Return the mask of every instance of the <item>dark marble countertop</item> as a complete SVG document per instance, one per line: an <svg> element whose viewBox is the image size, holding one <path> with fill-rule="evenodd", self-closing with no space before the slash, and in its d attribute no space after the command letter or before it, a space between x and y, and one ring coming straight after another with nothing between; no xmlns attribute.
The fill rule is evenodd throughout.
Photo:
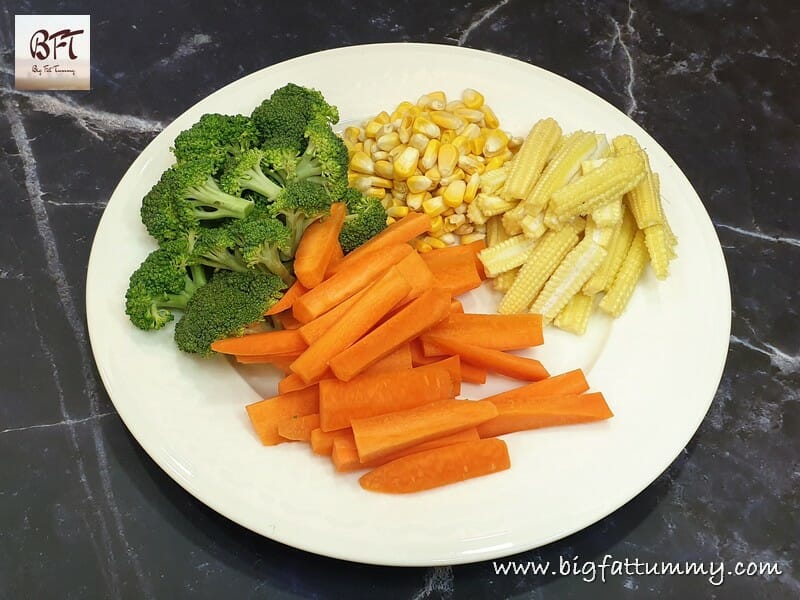
<svg viewBox="0 0 800 600"><path fill-rule="evenodd" d="M641 2L575 2L473 1L455 4L426 2L315 2L127 3L11 0L0 18L2 73L0 132L0 467L0 598L396 598L400 599L501 598L791 598L800 597L800 501L800 322L798 318L800 258L800 92L798 31L800 7L786 1L672 0ZM86 335L84 283L92 237L109 196L130 163L163 126L201 98L241 76L293 56L344 45L391 41L423 41L481 48L531 62L581 84L625 111L663 145L694 184L715 224L729 268L734 316L727 365L712 407L696 435L669 469L640 495L602 521L559 542L511 558L521 561L629 559L642 561L760 562L778 565L782 575L726 577L722 585L712 585L705 576L609 576L605 584L576 576L496 575L491 562L439 568L385 568L347 563L302 552L255 535L213 512L180 488L146 455L121 422L97 375ZM24 92L13 89L13 14L91 14L93 89L89 92Z"/></svg>

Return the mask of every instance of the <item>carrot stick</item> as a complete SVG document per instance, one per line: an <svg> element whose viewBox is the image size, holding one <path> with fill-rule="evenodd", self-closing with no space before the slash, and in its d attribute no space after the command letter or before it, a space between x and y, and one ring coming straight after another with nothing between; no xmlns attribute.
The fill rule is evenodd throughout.
<svg viewBox="0 0 800 600"><path fill-rule="evenodd" d="M405 300L409 301L418 297L426 291L434 287L436 280L432 271L416 251L407 256L396 265L398 269L412 288Z"/></svg>
<svg viewBox="0 0 800 600"><path fill-rule="evenodd" d="M611 418L613 415L601 392L579 395L555 396L518 398L513 401L497 406L499 416L478 426L478 432L482 438L492 437L518 431L547 427L591 422Z"/></svg>
<svg viewBox="0 0 800 600"><path fill-rule="evenodd" d="M342 316L347 313L350 309L363 295L371 286L367 286L349 298L318 317L302 325L299 329L300 334L309 346L320 338L332 325L341 320Z"/></svg>
<svg viewBox="0 0 800 600"><path fill-rule="evenodd" d="M508 403L512 403L520 398L536 398L550 396L570 395L581 394L590 388L581 369L576 369L535 382L493 395L484 399L490 401L499 407Z"/></svg>
<svg viewBox="0 0 800 600"><path fill-rule="evenodd" d="M265 312L265 316L277 314L282 312L291 308L294 303L297 299L308 291L300 282L297 281L290 286L280 299L279 301L272 305L269 310Z"/></svg>
<svg viewBox="0 0 800 600"><path fill-rule="evenodd" d="M292 310L287 310L273 316L273 318L279 322L283 329L290 330L299 329L302 323L295 319L291 311Z"/></svg>
<svg viewBox="0 0 800 600"><path fill-rule="evenodd" d="M543 344L542 321L541 315L531 313L506 315L496 314L451 314L447 320L431 329L429 333L433 335L455 338L461 343L471 344L498 350L506 350L521 349Z"/></svg>
<svg viewBox="0 0 800 600"><path fill-rule="evenodd" d="M335 375L340 379L348 381L399 346L407 342L445 318L449 314L450 294L443 290L434 289L426 291L418 298L345 350L331 359L330 366Z"/></svg>
<svg viewBox="0 0 800 600"><path fill-rule="evenodd" d="M246 406L247 413L259 437L264 445L275 445L287 441L278 434L278 422L293 417L303 416L319 412L319 396L318 389L313 387L269 398Z"/></svg>
<svg viewBox="0 0 800 600"><path fill-rule="evenodd" d="M464 344L452 338L442 336L430 335L425 337L424 344L429 344L431 349L440 355L457 354L464 360L478 367L521 380L536 381L549 377L549 373L538 360L523 357L496 350L483 348L472 344Z"/></svg>
<svg viewBox="0 0 800 600"><path fill-rule="evenodd" d="M453 386L452 397L458 396L461 393L462 369L463 364L457 355L448 357L438 357L442 360L436 360L429 364L417 367L415 370L435 369L438 370L443 369L447 371L450 375Z"/></svg>
<svg viewBox="0 0 800 600"><path fill-rule="evenodd" d="M306 388L312 386L317 386L316 382L307 384L296 374L289 372L284 378L279 381L278 386L278 390L279 394L284 394L289 392Z"/></svg>
<svg viewBox="0 0 800 600"><path fill-rule="evenodd" d="M320 412L320 426L323 431L331 431L349 427L352 419L373 416L414 407L434 401L453 397L453 386L450 372L439 368L424 368L378 374L363 374L346 383L335 379L325 379L319 382Z"/></svg>
<svg viewBox="0 0 800 600"><path fill-rule="evenodd" d="M469 254L457 254L440 258L436 260L425 259L430 253L421 255L433 273L436 280L435 286L450 291L453 297L480 286L482 281L478 272L474 258Z"/></svg>
<svg viewBox="0 0 800 600"><path fill-rule="evenodd" d="M450 313L459 313L463 314L464 313L464 309L462 304L459 300L455 299L453 299L451 303L450 309Z"/></svg>
<svg viewBox="0 0 800 600"><path fill-rule="evenodd" d="M412 454L387 463L363 475L358 481L364 490L387 493L410 493L429 489L505 470L510 468L510 459L505 441L497 439L462 442Z"/></svg>
<svg viewBox="0 0 800 600"><path fill-rule="evenodd" d="M309 441L312 431L319 427L319 413L313 413L313 414L301 416L294 416L279 422L277 426L277 431L280 436L289 440L298 441Z"/></svg>
<svg viewBox="0 0 800 600"><path fill-rule="evenodd" d="M338 202L331 205L329 216L323 220L312 223L305 231L296 252L294 259L294 271L297 278L305 288L311 289L320 284L323 280L328 266L335 253L340 233L346 212L346 207L344 203Z"/></svg>
<svg viewBox="0 0 800 600"><path fill-rule="evenodd" d="M286 355L275 355L253 356L237 356L236 359L239 364L269 364L286 373L290 372L289 365L297 359L298 354L290 354Z"/></svg>
<svg viewBox="0 0 800 600"><path fill-rule="evenodd" d="M385 229L366 243L352 251L341 260L333 272L337 273L344 268L368 255L378 254L393 245L410 241L419 235L430 230L430 219L422 213L412 213L390 225Z"/></svg>
<svg viewBox="0 0 800 600"><path fill-rule="evenodd" d="M325 432L318 428L312 431L310 437L310 443L312 450L315 454L326 456L330 456L332 451L335 440L341 438L348 438L352 439L352 430L348 428L330 432Z"/></svg>
<svg viewBox="0 0 800 600"><path fill-rule="evenodd" d="M347 268L341 268L332 276L299 298L293 305L293 314L300 321L306 323L326 312L367 286L391 267L414 251L408 244L396 244L385 248L374 255L368 255L358 260L349 262Z"/></svg>
<svg viewBox="0 0 800 600"><path fill-rule="evenodd" d="M331 457L337 472L347 472L367 468L371 469L401 457L418 452L466 441L476 441L480 439L476 428L470 428L446 436L442 436L366 463L362 463L359 459L357 449L353 438L337 438L334 442Z"/></svg>
<svg viewBox="0 0 800 600"><path fill-rule="evenodd" d="M300 353L306 349L307 345L297 330L278 330L235 337L219 340L211 344L212 350L219 353L240 356L252 356Z"/></svg>
<svg viewBox="0 0 800 600"><path fill-rule="evenodd" d="M343 259L344 255L343 251L340 244L338 239L334 248L334 252L328 265L326 269L325 279L333 275L338 267L339 262Z"/></svg>
<svg viewBox="0 0 800 600"><path fill-rule="evenodd" d="M360 460L366 462L438 437L476 426L497 416L498 410L492 403L484 401L458 400L449 399L434 402L408 409L370 417L351 419L351 424Z"/></svg>
<svg viewBox="0 0 800 600"><path fill-rule="evenodd" d="M456 256L470 256L475 262L481 280L486 278L482 263L478 257L478 253L487 247L484 240L477 240L477 241L464 245L451 246L439 249L435 249L429 252L424 255L426 262L430 265L447 263L451 259Z"/></svg>
<svg viewBox="0 0 800 600"><path fill-rule="evenodd" d="M462 381L473 383L482 384L486 383L487 375L487 370L462 360L461 363L461 369Z"/></svg>
<svg viewBox="0 0 800 600"><path fill-rule="evenodd" d="M372 374L397 371L405 370L413 368L409 344L402 344L377 361L371 364L364 372Z"/></svg>
<svg viewBox="0 0 800 600"><path fill-rule="evenodd" d="M329 361L363 336L410 291L410 286L394 266L360 298L341 319L330 328L292 363L291 369L307 382L319 379L328 368Z"/></svg>

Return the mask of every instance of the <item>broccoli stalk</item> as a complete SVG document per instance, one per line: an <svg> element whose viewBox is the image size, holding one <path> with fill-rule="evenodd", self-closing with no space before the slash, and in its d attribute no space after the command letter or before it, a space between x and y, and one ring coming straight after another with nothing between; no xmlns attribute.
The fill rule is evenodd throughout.
<svg viewBox="0 0 800 600"><path fill-rule="evenodd" d="M257 149L249 149L237 156L231 157L225 163L220 179L220 187L229 194L238 195L244 190L250 190L262 195L270 200L274 200L282 190L282 186L277 183L265 174L262 168L262 162L264 158L264 152ZM276 174L270 173L276 178Z"/></svg>
<svg viewBox="0 0 800 600"><path fill-rule="evenodd" d="M212 354L211 344L222 338L244 334L253 324L263 321L263 314L282 296L282 292L287 286L277 275L256 270L241 273L224 271L215 274L206 285L199 289L188 302L184 315L175 326L175 340L181 351L207 356Z"/></svg>
<svg viewBox="0 0 800 600"><path fill-rule="evenodd" d="M289 181L276 199L269 207L272 216L282 216L286 225L292 232L292 240L287 257L293 257L306 228L314 221L329 213L331 202L331 198L322 186L304 180Z"/></svg>
<svg viewBox="0 0 800 600"><path fill-rule="evenodd" d="M161 328L174 318L171 309L184 310L195 292L207 282L203 267L197 264L187 265L187 257L170 247L158 249L151 253L131 276L126 296L126 312L135 326L145 330Z"/></svg>
<svg viewBox="0 0 800 600"><path fill-rule="evenodd" d="M342 249L345 254L350 252L379 233L387 226L386 219L386 212L380 200L376 198L363 195L356 189L348 188L342 199L346 204L348 213L345 218L339 238Z"/></svg>

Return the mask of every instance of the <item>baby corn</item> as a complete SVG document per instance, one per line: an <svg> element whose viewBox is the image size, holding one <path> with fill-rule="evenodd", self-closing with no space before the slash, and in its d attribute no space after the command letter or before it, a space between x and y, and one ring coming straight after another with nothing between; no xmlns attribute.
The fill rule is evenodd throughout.
<svg viewBox="0 0 800 600"><path fill-rule="evenodd" d="M496 291L505 292L509 290L516 278L521 268L522 267L517 267L517 268L504 272L493 279L493 287Z"/></svg>
<svg viewBox="0 0 800 600"><path fill-rule="evenodd" d="M522 235L518 235L510 238L494 246L485 248L479 252L478 256L484 266L487 276L494 277L502 273L523 265L536 244L536 240L531 240Z"/></svg>
<svg viewBox="0 0 800 600"><path fill-rule="evenodd" d="M605 312L614 317L620 316L625 309L636 285L648 262L648 254L644 239L643 231L638 231L611 286L600 302L599 307Z"/></svg>
<svg viewBox="0 0 800 600"><path fill-rule="evenodd" d="M520 200L526 198L533 188L534 183L541 173L550 154L561 138L561 128L553 118L547 118L537 122L530 131L520 149L508 176L503 195L507 200Z"/></svg>
<svg viewBox="0 0 800 600"><path fill-rule="evenodd" d="M577 335L581 335L585 332L593 309L594 297L586 295L582 293L577 293L572 298L556 317L553 322L555 326L561 329Z"/></svg>
<svg viewBox="0 0 800 600"><path fill-rule="evenodd" d="M625 210L623 219L608 244L606 257L596 271L585 284L582 290L584 294L592 295L605 290L610 286L626 255L636 232L635 220L629 210Z"/></svg>
<svg viewBox="0 0 800 600"><path fill-rule="evenodd" d="M570 251L549 279L531 307L530 312L541 314L546 321L552 321L569 301L581 288L600 264L607 254L606 250L597 244L589 238L585 238Z"/></svg>

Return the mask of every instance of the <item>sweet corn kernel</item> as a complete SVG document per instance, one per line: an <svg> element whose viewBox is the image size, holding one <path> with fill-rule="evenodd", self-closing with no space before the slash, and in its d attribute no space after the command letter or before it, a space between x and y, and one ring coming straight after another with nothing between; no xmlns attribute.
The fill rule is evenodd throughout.
<svg viewBox="0 0 800 600"><path fill-rule="evenodd" d="M377 198L382 200L386 197L387 193L386 188L377 187L370 187L365 193L366 195Z"/></svg>
<svg viewBox="0 0 800 600"><path fill-rule="evenodd" d="M465 108L464 102L460 100L452 100L445 105L445 110L452 112L460 108Z"/></svg>
<svg viewBox="0 0 800 600"><path fill-rule="evenodd" d="M408 112L408 110L413 106L412 102L404 101L397 105L395 110L390 116L390 121L393 122L404 117Z"/></svg>
<svg viewBox="0 0 800 600"><path fill-rule="evenodd" d="M386 160L379 160L374 163L374 171L376 175L390 179L392 179L394 175L394 171L392 163Z"/></svg>
<svg viewBox="0 0 800 600"><path fill-rule="evenodd" d="M462 180L466 179L466 175L464 171L458 166L449 177L444 177L440 180L439 185L444 187L448 186L452 182L458 180Z"/></svg>
<svg viewBox="0 0 800 600"><path fill-rule="evenodd" d="M425 194L423 191L418 193L408 193L405 198L405 202L408 207L415 211L419 211L425 198Z"/></svg>
<svg viewBox="0 0 800 600"><path fill-rule="evenodd" d="M408 190L412 193L420 193L429 190L433 185L433 181L424 175L413 175L407 180Z"/></svg>
<svg viewBox="0 0 800 600"><path fill-rule="evenodd" d="M459 135L454 138L451 143L457 150L459 154L468 154L470 149L470 141L466 137Z"/></svg>
<svg viewBox="0 0 800 600"><path fill-rule="evenodd" d="M479 92L470 88L466 88L462 93L461 99L466 107L472 109L477 109L481 107L484 103L484 99L483 95Z"/></svg>
<svg viewBox="0 0 800 600"><path fill-rule="evenodd" d="M377 138L378 133L382 131L384 125L385 124L373 119L366 124L365 130L365 134L367 138Z"/></svg>
<svg viewBox="0 0 800 600"><path fill-rule="evenodd" d="M472 156L467 154L460 156L457 163L460 168L464 170L464 172L470 175L477 173L481 173L484 169L484 165L479 162Z"/></svg>
<svg viewBox="0 0 800 600"><path fill-rule="evenodd" d="M466 183L462 180L455 180L448 185L444 193L443 198L444 204L451 208L455 208L463 203L466 189Z"/></svg>
<svg viewBox="0 0 800 600"><path fill-rule="evenodd" d="M475 172L471 174L466 186L464 197L464 202L469 203L473 201L476 196L478 189L480 185L480 176L478 172Z"/></svg>
<svg viewBox="0 0 800 600"><path fill-rule="evenodd" d="M486 137L482 134L477 137L471 140L471 150L472 154L477 155L482 155L486 139Z"/></svg>
<svg viewBox="0 0 800 600"><path fill-rule="evenodd" d="M434 196L427 200L423 201L422 206L424 212L430 217L435 217L441 215L447 208L447 207L442 197L438 196Z"/></svg>
<svg viewBox="0 0 800 600"><path fill-rule="evenodd" d="M431 236L427 236L422 240L433 248L443 248L447 245L444 242L437 238Z"/></svg>
<svg viewBox="0 0 800 600"><path fill-rule="evenodd" d="M417 252L422 253L427 253L431 251L432 247L425 242L420 240L416 240L414 244Z"/></svg>
<svg viewBox="0 0 800 600"><path fill-rule="evenodd" d="M454 110L454 114L470 123L478 123L484 119L484 113L480 110L472 109L465 107L460 107Z"/></svg>
<svg viewBox="0 0 800 600"><path fill-rule="evenodd" d="M377 176L373 176L369 178L371 183L372 187L380 187L388 189L392 189L394 184L393 180Z"/></svg>
<svg viewBox="0 0 800 600"><path fill-rule="evenodd" d="M442 230L444 223L443 217L440 215L435 215L430 218L431 224L430 231L433 233L439 232Z"/></svg>
<svg viewBox="0 0 800 600"><path fill-rule="evenodd" d="M475 231L475 232L468 234L462 235L461 240L461 244L466 245L470 244L477 241L484 240L487 235L484 233Z"/></svg>
<svg viewBox="0 0 800 600"><path fill-rule="evenodd" d="M470 123L460 130L459 135L464 137L471 141L481 136L481 128L474 123Z"/></svg>
<svg viewBox="0 0 800 600"><path fill-rule="evenodd" d="M429 142L430 141L428 137L421 133L414 133L409 140L408 145L417 149L422 154L425 150Z"/></svg>
<svg viewBox="0 0 800 600"><path fill-rule="evenodd" d="M424 176L430 179L434 185L438 184L442 178L441 174L438 168L435 164L433 167L424 172Z"/></svg>
<svg viewBox="0 0 800 600"><path fill-rule="evenodd" d="M394 132L384 134L376 140L376 145L379 150L388 152L400 144L400 138L398 133Z"/></svg>
<svg viewBox="0 0 800 600"><path fill-rule="evenodd" d="M412 133L413 122L416 117L409 113L402 119L400 124L397 130L398 135L402 144L407 144L410 137Z"/></svg>
<svg viewBox="0 0 800 600"><path fill-rule="evenodd" d="M450 143L456 136L455 130L445 130L442 134L439 139L441 144Z"/></svg>
<svg viewBox="0 0 800 600"><path fill-rule="evenodd" d="M454 230L455 229L466 223L466 216L462 213L456 213L449 216L445 219L447 225L452 225Z"/></svg>
<svg viewBox="0 0 800 600"><path fill-rule="evenodd" d="M502 130L495 130L487 135L483 151L484 156L490 158L502 154L507 148L509 138Z"/></svg>
<svg viewBox="0 0 800 600"><path fill-rule="evenodd" d="M359 141L362 134L362 130L359 127L351 126L345 129L343 133L343 139L350 142L354 144Z"/></svg>
<svg viewBox="0 0 800 600"><path fill-rule="evenodd" d="M383 111L377 115L374 119L374 120L379 122L383 124L388 124L391 120L390 115L385 111Z"/></svg>
<svg viewBox="0 0 800 600"><path fill-rule="evenodd" d="M430 120L437 125L442 128L450 130L454 130L458 129L464 125L464 120L451 112L438 110L440 111L430 111Z"/></svg>
<svg viewBox="0 0 800 600"><path fill-rule="evenodd" d="M363 143L363 152L370 156L371 156L376 147L376 141L371 138L367 138Z"/></svg>
<svg viewBox="0 0 800 600"><path fill-rule="evenodd" d="M386 212L388 216L396 218L403 218L409 214L409 208L406 206L396 206L389 208Z"/></svg>
<svg viewBox="0 0 800 600"><path fill-rule="evenodd" d="M405 150L407 146L401 143L393 148L389 151L389 156L392 160L396 160L399 155Z"/></svg>
<svg viewBox="0 0 800 600"><path fill-rule="evenodd" d="M392 224L396 222L396 219L395 219L391 217L387 217L386 222L387 226Z"/></svg>
<svg viewBox="0 0 800 600"><path fill-rule="evenodd" d="M429 138L437 138L441 135L441 131L440 127L424 115L419 115L414 121L412 128L413 132L422 134Z"/></svg>
<svg viewBox="0 0 800 600"><path fill-rule="evenodd" d="M438 153L440 145L440 141L437 139L431 139L428 143L422 155L420 162L421 167L425 170L432 168L436 164L438 157Z"/></svg>
<svg viewBox="0 0 800 600"><path fill-rule="evenodd" d="M458 149L453 144L447 143L442 143L439 147L437 165L442 177L447 177L451 175L457 164L459 153Z"/></svg>
<svg viewBox="0 0 800 600"><path fill-rule="evenodd" d="M373 151L372 156L373 161L377 162L382 160L385 161L389 158L389 153L385 151L379 150L375 151Z"/></svg>
<svg viewBox="0 0 800 600"><path fill-rule="evenodd" d="M495 129L499 127L499 121L497 117L494 112L488 105L485 104L480 107L481 112L483 113L484 119L485 124L488 128Z"/></svg>
<svg viewBox="0 0 800 600"><path fill-rule="evenodd" d="M350 168L354 171L369 175L375 174L375 165L371 157L363 151L356 151L350 159Z"/></svg>
<svg viewBox="0 0 800 600"><path fill-rule="evenodd" d="M410 146L405 148L401 154L394 159L394 170L395 178L403 180L413 175L417 167L420 151L416 148Z"/></svg>
<svg viewBox="0 0 800 600"><path fill-rule="evenodd" d="M495 156L486 161L485 168L484 172L494 171L492 170L499 169L506 162L502 156Z"/></svg>

